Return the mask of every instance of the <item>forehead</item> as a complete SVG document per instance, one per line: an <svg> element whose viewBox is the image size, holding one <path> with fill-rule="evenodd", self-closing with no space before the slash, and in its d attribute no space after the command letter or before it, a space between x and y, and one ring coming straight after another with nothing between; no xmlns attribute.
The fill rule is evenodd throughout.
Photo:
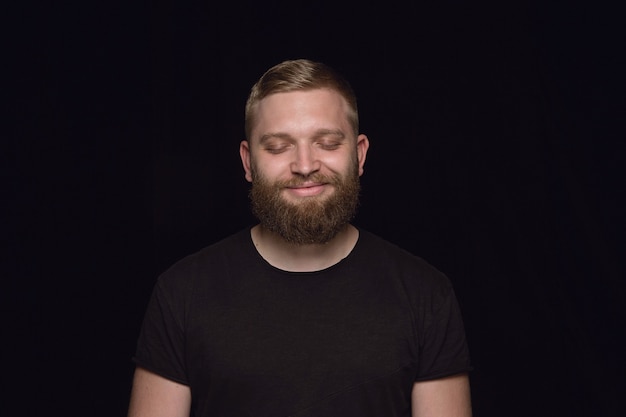
<svg viewBox="0 0 626 417"><path fill-rule="evenodd" d="M333 90L324 88L312 90L277 93L267 96L257 103L255 110L255 124L252 130L252 137L258 137L269 132L279 131L304 133L309 129L329 129L342 130L346 135L351 132L348 117L348 104L341 94Z"/></svg>

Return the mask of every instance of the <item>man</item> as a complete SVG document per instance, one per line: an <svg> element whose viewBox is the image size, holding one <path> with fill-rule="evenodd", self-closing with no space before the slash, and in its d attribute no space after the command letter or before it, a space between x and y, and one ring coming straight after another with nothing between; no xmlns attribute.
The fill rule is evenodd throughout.
<svg viewBox="0 0 626 417"><path fill-rule="evenodd" d="M137 365L129 410L129 417L228 416L312 416L335 417L363 416L466 417L471 415L468 375L470 367L462 321L453 290L447 278L424 261L350 223L358 203L359 185L369 145L368 137L359 133L356 99L349 83L324 64L303 60L285 61L268 70L253 87L246 105L246 138L239 147L246 180L252 183L250 198L259 223L181 260L159 277L146 313L134 359Z"/></svg>

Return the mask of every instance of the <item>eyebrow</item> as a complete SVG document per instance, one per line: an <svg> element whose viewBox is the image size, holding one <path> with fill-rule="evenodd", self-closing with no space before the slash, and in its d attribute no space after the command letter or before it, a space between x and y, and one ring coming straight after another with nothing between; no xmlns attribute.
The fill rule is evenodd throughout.
<svg viewBox="0 0 626 417"><path fill-rule="evenodd" d="M345 135L343 131L339 129L319 129L315 131L311 139L317 139L324 136L336 136L340 139L344 139ZM260 137L260 142L261 144L270 139L275 138L289 140L295 139L290 134L281 132L276 132L274 133L266 133Z"/></svg>

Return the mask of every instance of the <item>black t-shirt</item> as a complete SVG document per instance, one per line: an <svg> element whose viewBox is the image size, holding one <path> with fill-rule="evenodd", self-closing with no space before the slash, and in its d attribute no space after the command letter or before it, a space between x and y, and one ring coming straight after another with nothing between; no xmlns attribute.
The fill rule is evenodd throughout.
<svg viewBox="0 0 626 417"><path fill-rule="evenodd" d="M325 417L410 416L410 393L414 382L442 377L471 370L461 315L453 289L447 277L420 258L362 229L357 244L348 257L326 269L314 272L287 272L271 266L256 252L248 228L175 263L158 279L143 322L134 359L136 364L164 377L191 386L193 416L321 416Z"/></svg>

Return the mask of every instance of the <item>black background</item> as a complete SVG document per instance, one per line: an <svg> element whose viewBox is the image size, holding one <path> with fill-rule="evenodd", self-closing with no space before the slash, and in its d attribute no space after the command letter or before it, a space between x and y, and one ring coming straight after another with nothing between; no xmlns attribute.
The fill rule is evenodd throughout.
<svg viewBox="0 0 626 417"><path fill-rule="evenodd" d="M618 416L626 390L625 323L624 120L624 23L616 6L599 2L529 1L330 3L267 2L222 4L186 0L145 2L57 2L21 5L6 11L4 67L14 70L3 82L6 100L2 163L5 172L3 233L5 240L4 317L2 415L125 416L133 368L131 360L141 318L156 276L175 260L252 223L237 145L243 137L243 106L249 89L264 70L284 59L304 57L324 61L347 75L358 94L362 129L372 141L363 183L363 199L356 223L424 257L448 275L454 283L464 314L475 369L471 376L475 416Z"/></svg>

